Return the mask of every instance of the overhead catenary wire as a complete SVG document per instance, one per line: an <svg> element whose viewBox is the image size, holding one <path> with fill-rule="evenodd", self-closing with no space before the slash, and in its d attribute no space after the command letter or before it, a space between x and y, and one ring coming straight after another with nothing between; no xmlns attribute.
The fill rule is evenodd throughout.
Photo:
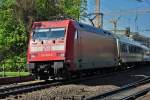
<svg viewBox="0 0 150 100"><path fill-rule="evenodd" d="M104 12L103 15L106 16L106 15L109 16L124 15L124 16L127 15L131 15L135 14L133 15L138 14L147 14L145 13L150 14L150 8L147 9L139 9L138 10L136 9L125 10L119 11L114 12L116 11L112 12ZM102 14L100 13L90 13L88 14L87 15L87 16L91 16L97 14Z"/></svg>

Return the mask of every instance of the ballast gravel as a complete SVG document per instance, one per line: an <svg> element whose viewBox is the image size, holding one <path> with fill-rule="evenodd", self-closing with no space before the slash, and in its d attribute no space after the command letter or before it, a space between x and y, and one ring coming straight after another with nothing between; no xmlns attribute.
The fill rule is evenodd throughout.
<svg viewBox="0 0 150 100"><path fill-rule="evenodd" d="M88 80L77 83L66 85L50 87L51 88L44 89L37 91L35 91L28 93L21 94L17 96L11 96L5 99L10 100L17 100L15 99L24 100L81 100L81 98L88 97L94 95L100 94L114 89L120 88L120 87L128 84L139 80L144 78L150 76L150 67L140 67L142 68L137 68L137 69L124 72L120 72L116 74L109 76L101 78L93 79Z"/></svg>

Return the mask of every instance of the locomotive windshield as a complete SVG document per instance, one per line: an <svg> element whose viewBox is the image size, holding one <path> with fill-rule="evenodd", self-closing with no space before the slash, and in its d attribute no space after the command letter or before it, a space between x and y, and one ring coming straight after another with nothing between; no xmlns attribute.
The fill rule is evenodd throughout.
<svg viewBox="0 0 150 100"><path fill-rule="evenodd" d="M53 39L57 38L61 38L64 37L65 32L65 28L52 28L50 29L35 29L33 33L33 39L44 40Z"/></svg>

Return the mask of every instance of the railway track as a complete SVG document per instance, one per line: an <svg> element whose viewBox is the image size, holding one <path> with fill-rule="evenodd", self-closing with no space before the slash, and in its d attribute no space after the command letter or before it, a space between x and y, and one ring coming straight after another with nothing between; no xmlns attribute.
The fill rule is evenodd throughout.
<svg viewBox="0 0 150 100"><path fill-rule="evenodd" d="M119 74L116 72L112 72L112 73L100 75L87 76L87 77L76 78L68 81L67 80L65 81L50 81L44 82L46 81L37 82L29 84L25 84L25 85L23 84L9 87L9 85L4 87L1 87L0 90L0 99L5 98L11 95L16 95L25 93L34 91L47 88L54 86L64 85L72 83L74 83L82 81L89 80L95 78L99 78L106 77L110 76L114 74ZM123 72L127 71L126 69L125 71L121 71ZM129 68L128 70L130 70Z"/></svg>
<svg viewBox="0 0 150 100"><path fill-rule="evenodd" d="M85 100L133 100L143 95L144 95L150 91L150 77L146 77L148 78L145 78L141 80L134 83L129 84L124 86L121 88L107 92L103 94L100 94L98 95L85 98Z"/></svg>
<svg viewBox="0 0 150 100"><path fill-rule="evenodd" d="M68 81L50 81L44 82L46 81L37 82L29 84L12 86L13 87L6 86L2 88L0 88L0 99L6 98L7 97L11 95L16 95L25 93L34 91L43 89L48 88L53 86L57 86L64 85L77 82L82 81L93 78L101 77L105 77L109 75L103 75L101 76L94 76L82 78L70 80ZM113 73L109 74L110 75Z"/></svg>
<svg viewBox="0 0 150 100"><path fill-rule="evenodd" d="M14 96L21 94L30 92L39 90L48 88L54 86L58 86L65 85L73 83L79 83L80 81L84 81L94 79L106 77L108 77L112 75L119 74L117 73L119 72L112 72L112 73L100 75L98 74L97 76L97 74L93 76L89 76L85 77L77 78L67 81L68 80L64 81L51 81L43 82L45 81L33 83L25 85L17 85L12 87L8 87L0 88L0 99L8 97L11 95L16 95ZM120 71L119 73L123 73L129 71L133 70L135 68L129 68L131 69ZM85 96L76 96L79 97L83 98Z"/></svg>
<svg viewBox="0 0 150 100"><path fill-rule="evenodd" d="M7 97L10 95L15 95L29 92L42 89L47 88L51 86L55 86L61 83L62 82L58 82L50 81L51 82L39 81L41 82L37 82L29 84L22 85L18 85L11 87L5 87L0 89L0 99Z"/></svg>

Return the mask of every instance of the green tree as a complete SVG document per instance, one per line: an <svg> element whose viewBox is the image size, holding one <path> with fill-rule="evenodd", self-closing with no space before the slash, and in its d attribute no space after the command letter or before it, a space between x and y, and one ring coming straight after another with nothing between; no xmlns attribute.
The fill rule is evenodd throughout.
<svg viewBox="0 0 150 100"><path fill-rule="evenodd" d="M86 0L0 0L0 66L6 66L8 71L9 70L13 70L18 66L25 66L26 60L26 53L29 33L31 29L32 23L35 21L51 20L53 19L61 16L70 17L74 19L79 20L80 18L84 18L84 15L86 15ZM13 63L15 62L24 62L22 63ZM10 63L5 63L5 62L9 62Z"/></svg>
<svg viewBox="0 0 150 100"><path fill-rule="evenodd" d="M70 16L72 18L76 20L80 20L80 18L83 18L86 14L86 8L87 4L86 6L87 2L86 0L60 0L61 2L60 1L61 5L60 3L61 9L63 9L64 16L67 15L65 16Z"/></svg>
<svg viewBox="0 0 150 100"><path fill-rule="evenodd" d="M54 18L62 16L69 17L70 17L77 20L84 17L83 16L86 14L86 0L16 0L16 2L13 7L14 10L16 15L17 19L21 19L24 23L27 26L25 26L29 33L32 23L32 22L36 21L47 20L56 19Z"/></svg>
<svg viewBox="0 0 150 100"><path fill-rule="evenodd" d="M0 64L2 64L2 66L6 66L8 70L11 65L12 68L17 65L15 65L16 60L20 61L25 62L25 55L23 55L25 51L25 47L27 47L24 45L27 40L27 34L25 34L25 29L24 25L21 20L17 20L16 16L12 7L12 5L16 2L12 0L3 0L0 6L0 41L1 39L0 44ZM8 63L3 63L5 62L10 62ZM22 63L23 65L26 63Z"/></svg>

